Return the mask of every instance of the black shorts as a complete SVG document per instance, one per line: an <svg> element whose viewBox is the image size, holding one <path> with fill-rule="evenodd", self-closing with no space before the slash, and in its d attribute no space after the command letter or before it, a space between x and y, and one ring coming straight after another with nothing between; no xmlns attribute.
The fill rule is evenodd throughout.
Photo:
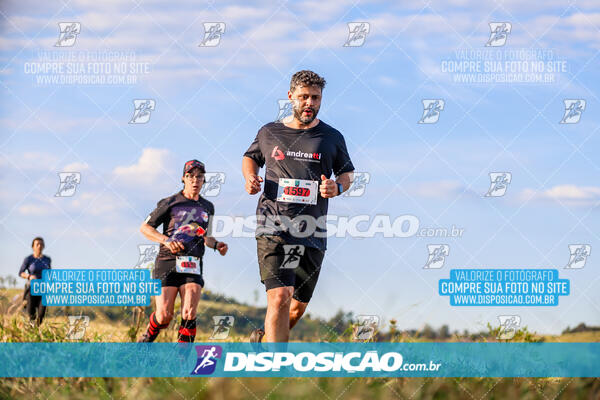
<svg viewBox="0 0 600 400"><path fill-rule="evenodd" d="M187 283L196 283L203 287L204 287L204 281L202 275L179 273L176 270L176 259L170 260L157 260L153 272L153 279L159 279L163 288L168 286L175 287L179 287ZM202 260L201 262L201 273L202 271Z"/></svg>
<svg viewBox="0 0 600 400"><path fill-rule="evenodd" d="M312 297L319 275L325 252L316 248L304 247L304 253L300 256L292 254L300 252L299 245L288 244L282 237L266 235L257 237L257 251L261 280L267 290L279 287L294 286L293 298L301 302L308 303ZM296 263L298 267L292 268Z"/></svg>

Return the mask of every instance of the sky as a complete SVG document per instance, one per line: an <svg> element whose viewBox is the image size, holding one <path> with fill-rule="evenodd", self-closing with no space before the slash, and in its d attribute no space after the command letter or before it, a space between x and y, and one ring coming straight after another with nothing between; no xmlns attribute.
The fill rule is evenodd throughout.
<svg viewBox="0 0 600 400"><path fill-rule="evenodd" d="M451 330L483 331L487 323L498 325L498 315L520 315L521 324L541 333L558 333L581 322L600 326L600 283L597 260L600 190L598 183L599 118L600 7L592 1L528 3L521 2L437 1L390 4L382 1L210 2L105 1L69 0L58 2L4 1L1 9L0 126L1 208L0 275L15 275L35 236L43 236L54 268L134 268L139 256L138 246L149 243L139 232L139 226L160 199L179 191L182 164L193 157L204 162L208 171L225 173L225 181L213 201L218 216L253 216L258 197L246 194L240 167L242 156L261 126L278 118L279 100L286 98L292 73L302 69L314 70L327 80L319 117L343 133L356 171L369 173L370 179L362 196L332 198L328 211L333 216L415 216L420 228L463 228L461 237L330 237L321 275L308 312L328 319L340 309L359 315L378 315L384 324L393 317L401 330L448 324ZM450 268L556 268L571 284L571 293L553 307L456 307L438 293L438 281L449 276ZM263 307L267 301L259 279L254 238L227 236L230 251L224 258L208 250L205 259L205 289ZM447 65L488 60L510 56L514 66L550 62L557 70L546 70L543 81L467 83ZM590 244L592 251L583 269L565 269L571 244ZM450 250L441 269L424 269L431 244L447 244ZM509 172L512 178L503 196L487 196L491 172ZM57 196L60 172L79 172L81 180L72 196ZM131 123L136 98L155 100L148 123ZM436 123L420 123L426 99L443 99L444 106ZM584 99L586 104L578 122L561 124L568 99ZM504 43L488 46L491 22L508 22L511 28ZM224 31L216 45L202 45L206 23L224 22ZM63 22L78 22L74 44L56 46ZM349 41L349 23L366 22L369 28L364 40ZM89 80L66 84L62 79L86 76ZM115 83L98 82L116 76L124 80ZM478 76L491 77L493 72L483 71ZM114 70L122 62L126 71Z"/></svg>

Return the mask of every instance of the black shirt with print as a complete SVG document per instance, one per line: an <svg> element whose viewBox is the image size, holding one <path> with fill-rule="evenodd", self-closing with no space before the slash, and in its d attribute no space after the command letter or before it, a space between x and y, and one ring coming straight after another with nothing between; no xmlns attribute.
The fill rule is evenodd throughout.
<svg viewBox="0 0 600 400"><path fill-rule="evenodd" d="M277 201L279 178L285 178L317 181L320 186L322 174L329 178L333 175L337 176L354 170L343 136L340 132L322 121L310 129L292 129L279 122L272 122L265 125L260 129L254 141L244 155L252 159L261 167L266 166L264 190L259 199L257 209L257 225L256 236L267 235L281 235L291 244L299 244L324 250L326 249L326 228L323 222L328 210L328 200L317 193L317 201L315 205ZM300 223L293 228L294 235L281 219L283 215ZM316 229L310 229L308 219L321 222L316 224Z"/></svg>
<svg viewBox="0 0 600 400"><path fill-rule="evenodd" d="M158 256L158 260L171 260L178 256L192 256L201 258L204 254L205 250L204 241L204 236L200 234L193 228L200 226L204 231L208 230L210 219L214 214L214 207L211 202L199 196L198 200L191 200L183 196L182 191L159 201L155 210L150 213L145 222L151 226L157 229L162 223L163 227L163 234L172 239L183 242L184 246L184 251L174 254L165 246L161 244Z"/></svg>

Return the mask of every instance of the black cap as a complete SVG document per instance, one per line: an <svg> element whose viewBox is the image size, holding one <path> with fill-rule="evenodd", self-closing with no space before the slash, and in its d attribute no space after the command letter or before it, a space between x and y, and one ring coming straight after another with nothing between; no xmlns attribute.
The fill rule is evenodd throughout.
<svg viewBox="0 0 600 400"><path fill-rule="evenodd" d="M187 161L184 166L183 172L183 176L184 175L192 169L195 168L199 168L202 173L205 173L205 165L201 162L197 160L193 159L194 160Z"/></svg>

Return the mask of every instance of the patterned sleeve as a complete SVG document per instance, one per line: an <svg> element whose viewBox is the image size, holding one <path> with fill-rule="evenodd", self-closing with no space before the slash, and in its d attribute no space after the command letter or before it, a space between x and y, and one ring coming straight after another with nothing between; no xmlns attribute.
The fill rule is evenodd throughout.
<svg viewBox="0 0 600 400"><path fill-rule="evenodd" d="M157 203L157 207L149 214L145 221L149 225L155 228L155 229L159 226L165 221L169 211L169 204L168 199L162 199Z"/></svg>

